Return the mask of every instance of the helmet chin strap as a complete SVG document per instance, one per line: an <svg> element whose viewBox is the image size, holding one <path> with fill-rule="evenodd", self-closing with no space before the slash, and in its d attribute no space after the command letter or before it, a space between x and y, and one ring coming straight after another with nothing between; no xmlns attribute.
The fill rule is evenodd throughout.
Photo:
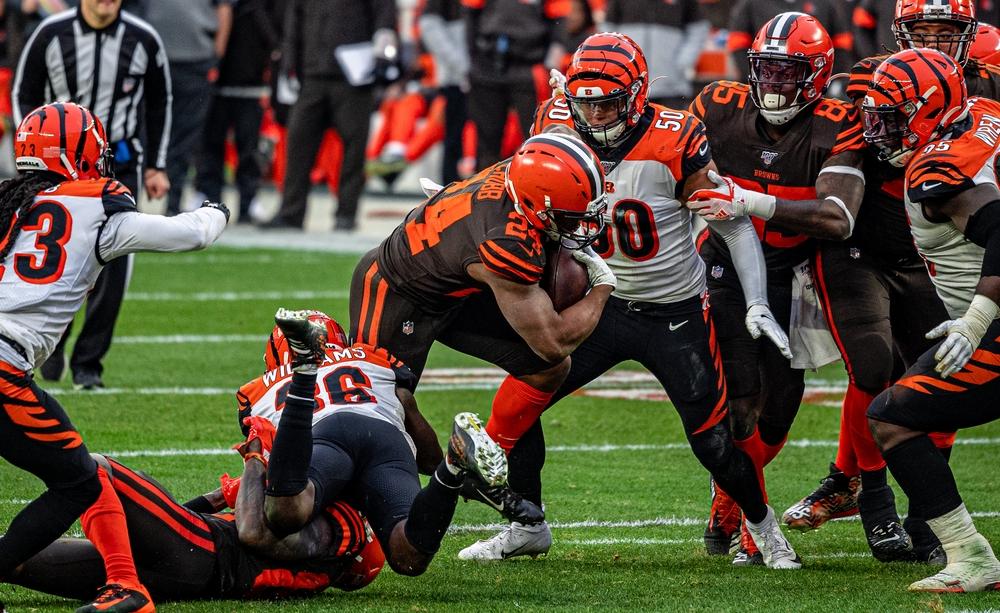
<svg viewBox="0 0 1000 613"><path fill-rule="evenodd" d="M71 164L64 150L60 154L60 159L63 165L67 170L70 174L73 180L77 180L79 178L78 174L76 170Z"/></svg>

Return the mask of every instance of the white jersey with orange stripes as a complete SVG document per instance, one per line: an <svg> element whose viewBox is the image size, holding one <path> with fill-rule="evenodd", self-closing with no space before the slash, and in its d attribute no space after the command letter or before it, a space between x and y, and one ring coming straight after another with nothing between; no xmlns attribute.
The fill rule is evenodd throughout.
<svg viewBox="0 0 1000 613"><path fill-rule="evenodd" d="M416 381L409 369L383 349L364 344L355 344L346 348L328 350L327 359L318 367L313 425L337 411L345 411L385 421L397 427L403 434L415 456L416 448L405 428L405 411L396 394L397 387L412 388ZM291 364L285 364L243 385L237 393L237 399L243 414L265 417L278 427L288 388L292 379Z"/></svg>
<svg viewBox="0 0 1000 613"><path fill-rule="evenodd" d="M0 333L20 345L26 355L22 356L8 343L0 342L0 359L25 370L41 363L49 356L96 281L101 269L110 259L141 251L174 252L201 249L213 243L226 227L225 215L217 209L205 208L171 218L137 213L135 201L127 188L113 178L63 182L38 194L9 253L0 265Z"/></svg>
<svg viewBox="0 0 1000 613"><path fill-rule="evenodd" d="M984 249L967 239L961 230L951 221L931 221L925 215L925 206L932 212L935 202L945 201L977 185L998 183L996 168L1000 146L1000 102L979 98L970 100L969 119L970 125L965 131L931 143L915 155L908 165L906 176L905 203L915 244L919 253L927 263L932 282L951 317L960 317L966 313L981 277Z"/></svg>

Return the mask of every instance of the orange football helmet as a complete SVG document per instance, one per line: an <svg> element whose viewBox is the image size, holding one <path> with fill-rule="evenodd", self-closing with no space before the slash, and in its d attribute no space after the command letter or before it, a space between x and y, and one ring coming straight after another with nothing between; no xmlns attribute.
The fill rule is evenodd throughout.
<svg viewBox="0 0 1000 613"><path fill-rule="evenodd" d="M973 58L985 64L1000 64L1000 29L992 25L979 22L975 39L970 48L969 55Z"/></svg>
<svg viewBox="0 0 1000 613"><path fill-rule="evenodd" d="M803 109L821 98L832 73L834 54L832 39L817 19L804 13L786 12L774 17L761 28L748 51L751 97L765 119L774 126L787 123Z"/></svg>
<svg viewBox="0 0 1000 613"><path fill-rule="evenodd" d="M506 190L516 208L528 221L530 225L570 248L581 248L590 244L600 236L604 226L604 214L607 207L603 167L593 151L581 141L566 135L554 133L543 133L527 139L514 154L506 169L505 182Z"/></svg>
<svg viewBox="0 0 1000 613"><path fill-rule="evenodd" d="M976 35L977 27L973 0L897 0L895 14L892 29L900 50L925 47L939 50L952 56L960 65L964 65L968 57L970 47ZM915 31L918 24L947 24L953 26L954 32L919 32Z"/></svg>
<svg viewBox="0 0 1000 613"><path fill-rule="evenodd" d="M112 157L103 125L97 117L88 109L71 102L57 102L41 106L24 117L17 128L14 139L16 169L20 171L38 170L54 172L70 180L89 179L112 176Z"/></svg>
<svg viewBox="0 0 1000 613"><path fill-rule="evenodd" d="M899 167L905 166L915 151L939 137L950 125L965 114L967 98L967 91L962 69L951 56L938 50L922 48L900 51L883 61L874 74L862 105L862 114L865 128L864 137L867 143L877 151L880 159Z"/></svg>
<svg viewBox="0 0 1000 613"><path fill-rule="evenodd" d="M263 357L267 371L273 370L290 361L290 351L287 340L280 328L276 324L267 340ZM341 349L349 345L345 331L339 323L321 311L312 311L309 316L309 320L323 323L327 330L327 348Z"/></svg>
<svg viewBox="0 0 1000 613"><path fill-rule="evenodd" d="M573 55L566 76L565 94L576 130L594 147L610 148L619 145L637 124L647 106L649 84L646 60L641 49L631 38L619 33L600 33L587 37Z"/></svg>

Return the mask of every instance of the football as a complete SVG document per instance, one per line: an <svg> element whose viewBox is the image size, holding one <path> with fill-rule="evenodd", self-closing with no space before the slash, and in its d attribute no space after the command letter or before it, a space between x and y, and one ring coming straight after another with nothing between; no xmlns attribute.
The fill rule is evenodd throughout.
<svg viewBox="0 0 1000 613"><path fill-rule="evenodd" d="M540 284L550 297L556 311L560 312L582 299L589 289L589 276L585 266L573 258L571 250L567 249L556 243L550 242L546 249L546 264Z"/></svg>

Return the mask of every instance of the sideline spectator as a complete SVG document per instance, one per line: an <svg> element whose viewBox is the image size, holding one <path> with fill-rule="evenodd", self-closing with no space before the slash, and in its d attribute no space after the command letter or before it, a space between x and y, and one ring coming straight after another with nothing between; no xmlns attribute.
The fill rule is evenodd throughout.
<svg viewBox="0 0 1000 613"><path fill-rule="evenodd" d="M221 60L216 94L212 101L204 131L201 154L198 159L195 186L209 201L221 202L227 135L232 128L238 159L234 179L240 196L237 208L237 223L248 223L250 219L247 213L257 193L261 171L258 155L260 131L264 110L261 103L270 93L267 74L270 63L280 46L280 33L276 27L278 12L281 6L280 0L239 0L234 8L233 28L225 54Z"/></svg>
<svg viewBox="0 0 1000 613"><path fill-rule="evenodd" d="M138 197L141 173L148 198L159 198L166 194L170 184L165 172L171 120L171 84L167 59L162 41L150 24L121 9L121 1L83 0L80 7L51 16L40 24L26 44L17 68L13 90L13 107L15 123L35 108L49 101L71 101L90 109L104 124L115 160L116 177ZM76 342L70 362L74 385L83 389L103 388L101 360L110 348L114 327L132 268L132 259L130 255L107 262L88 298L84 325ZM40 368L45 380L60 380L65 369L64 347L71 330L70 325L54 351ZM77 61L77 57L100 58L99 63ZM143 131L146 136L145 147L139 138Z"/></svg>
<svg viewBox="0 0 1000 613"><path fill-rule="evenodd" d="M446 185L458 179L458 163L462 156L462 136L468 115L466 93L469 88L469 57L466 45L465 24L461 17L460 0L428 0L423 13L418 20L422 43L433 56L436 81L445 100L444 122L445 130L442 169L442 183Z"/></svg>
<svg viewBox="0 0 1000 613"><path fill-rule="evenodd" d="M218 76L218 61L225 53L232 25L234 0L138 0L142 15L162 36L169 61L173 92L172 112L173 120L166 168L170 183L166 212L167 216L180 213L181 199L191 161L198 153L208 112L212 102L213 84Z"/></svg>
<svg viewBox="0 0 1000 613"><path fill-rule="evenodd" d="M344 231L355 230L358 201L365 184L364 167L370 117L375 107L374 84L391 82L399 78L399 46L396 31L397 14L394 0L288 0L285 27L283 62L292 90L298 89L298 96L289 116L287 143L287 163L284 194L279 212L264 228L303 228L308 194L311 187L310 173L326 129L333 126L340 135L344 147L334 229Z"/></svg>

